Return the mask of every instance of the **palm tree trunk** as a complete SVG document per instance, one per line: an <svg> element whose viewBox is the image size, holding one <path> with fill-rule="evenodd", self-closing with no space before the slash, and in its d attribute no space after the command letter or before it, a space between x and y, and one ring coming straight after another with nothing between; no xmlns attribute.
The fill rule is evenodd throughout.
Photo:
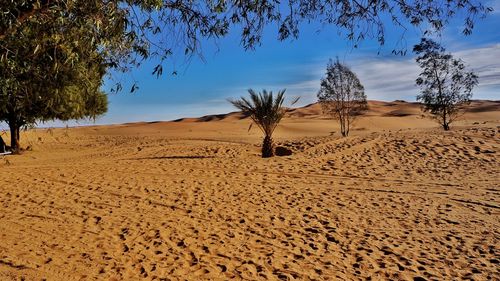
<svg viewBox="0 0 500 281"><path fill-rule="evenodd" d="M274 152L273 141L271 137L271 136L266 135L263 141L262 150L262 157L265 158L271 157L274 156Z"/></svg>

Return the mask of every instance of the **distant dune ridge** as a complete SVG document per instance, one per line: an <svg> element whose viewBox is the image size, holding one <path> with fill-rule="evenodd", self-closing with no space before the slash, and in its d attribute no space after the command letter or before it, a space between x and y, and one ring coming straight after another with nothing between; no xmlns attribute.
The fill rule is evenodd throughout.
<svg viewBox="0 0 500 281"><path fill-rule="evenodd" d="M422 115L421 104L417 102L396 101L390 102L369 100L368 103L369 109L361 115L366 116L378 116L393 117L416 116ZM322 119L327 117L322 112L320 103L314 103L302 107L290 109L287 114L287 117L306 118L317 118ZM174 122L203 122L227 120L241 120L249 117L241 114L241 112L231 112L226 114L222 114L208 115L196 118L183 118L174 120ZM482 100L473 100L467 109L467 112L474 112L478 113L485 112L500 111L500 101Z"/></svg>
<svg viewBox="0 0 500 281"><path fill-rule="evenodd" d="M370 101L370 110L359 118L349 138L340 137L337 123L322 115L318 103L290 110L274 135L278 144L293 151L293 155L263 159L260 155L262 133L256 128L248 130L251 120L238 113L221 114L168 122L146 122L88 127L30 130L22 133L22 145L32 147L23 154L0 158L0 280L274 280L498 280L500 256L500 101L474 101L468 113L446 133L434 121L423 117L418 104L399 101L391 102Z"/></svg>
<svg viewBox="0 0 500 281"><path fill-rule="evenodd" d="M263 137L255 125L249 132L250 117L238 112L231 112L224 114L218 114L195 117L183 118L171 121L136 122L130 123L100 126L92 126L77 129L94 134L129 135L154 134L160 136L186 138L196 138L237 139L242 142L257 142ZM430 129L439 128L439 124L421 111L421 104L415 102L395 101L391 102L381 101L368 101L369 109L357 119L350 133L355 135L388 130L415 129ZM291 108L276 130L274 137L278 140L294 139L304 137L311 137L335 135L339 134L338 122L329 116L323 114L319 103L315 103L297 108ZM474 100L469 106L466 113L457 120L452 126L476 126L478 122L482 125L500 120L500 101L480 100Z"/></svg>

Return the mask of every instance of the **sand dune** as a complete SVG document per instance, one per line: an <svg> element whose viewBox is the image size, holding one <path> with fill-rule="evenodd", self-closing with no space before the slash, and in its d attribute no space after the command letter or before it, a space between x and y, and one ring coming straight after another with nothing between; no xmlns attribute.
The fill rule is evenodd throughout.
<svg viewBox="0 0 500 281"><path fill-rule="evenodd" d="M416 102L396 101L390 102L369 100L368 103L368 110L361 115L366 117L371 116L402 117L413 115L416 116L422 116L421 104ZM329 117L323 115L321 107L319 103L313 103L303 107L290 109L287 114L288 118L324 119ZM248 118L240 112L229 112L231 113L224 114L208 115L197 118L182 118L173 121L175 122L199 122L220 121L224 120L229 121L240 120ZM500 101L478 100L473 100L467 110L468 112L473 113L495 112L500 111Z"/></svg>
<svg viewBox="0 0 500 281"><path fill-rule="evenodd" d="M499 275L500 246L500 117L499 102L477 101L470 112L448 132L442 132L433 121L421 116L418 104L401 102L371 102L370 111L359 120L352 136L340 139L336 123L322 116L317 104L290 111L274 136L279 144L294 150L292 156L263 159L259 157L260 132L255 128L248 132L249 119L235 113L167 122L136 123L108 126L30 131L22 134L23 145L33 149L21 155L0 158L0 238L0 280L355 280L497 280Z"/></svg>

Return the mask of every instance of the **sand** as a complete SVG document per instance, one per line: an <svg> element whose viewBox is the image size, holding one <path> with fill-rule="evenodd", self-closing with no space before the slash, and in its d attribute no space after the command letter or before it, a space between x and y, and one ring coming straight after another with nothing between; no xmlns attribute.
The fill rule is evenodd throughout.
<svg viewBox="0 0 500 281"><path fill-rule="evenodd" d="M433 121L422 117L415 104L371 102L371 111L359 120L356 128L348 138L339 137L337 124L321 115L317 105L291 111L276 132L275 141L293 150L292 156L263 159L259 157L260 133L255 127L248 133L249 120L236 113L168 122L141 123L83 128L33 130L22 134L22 144L31 148L21 155L0 157L0 280L346 280L500 280L500 242L500 111L497 102L482 102L473 105L476 111L470 112L448 132L441 131Z"/></svg>

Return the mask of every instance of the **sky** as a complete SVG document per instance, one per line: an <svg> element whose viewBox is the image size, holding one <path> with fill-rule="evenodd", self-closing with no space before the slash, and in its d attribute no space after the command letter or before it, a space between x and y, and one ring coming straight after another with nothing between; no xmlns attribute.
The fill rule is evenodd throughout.
<svg viewBox="0 0 500 281"><path fill-rule="evenodd" d="M286 88L286 95L291 99L300 95L299 106L315 102L321 79L324 75L328 59L337 57L357 74L365 88L365 92L370 100L401 100L414 101L419 91L414 82L420 70L415 62L415 57L411 52L412 46L420 41L421 30L409 27L401 41L402 30L393 27L390 22L386 27L386 44L382 47L374 40L367 39L356 48L332 26L325 26L321 28L313 23L301 27L299 39L280 42L277 38L276 29L271 27L265 30L262 42L255 50L245 51L240 44L239 34L233 31L230 35L215 42L211 41L203 43L203 59L195 57L185 64L183 56L174 57L166 63L164 73L177 70L177 76L165 74L159 78L151 74L156 62L147 62L141 67L125 74L113 74L113 80L122 82L126 87L121 93L109 95L109 112L94 122L87 121L69 122L70 125L107 124L146 121L171 120L184 117L192 117L236 111L226 99L245 96L249 87L258 91L265 89L275 91ZM477 22L472 35L466 36L461 33L463 20L459 17L451 21L445 30L434 38L455 56L463 59L469 67L479 75L480 86L473 91L473 99L500 99L500 31L500 0L489 2L495 11L486 18ZM402 47L409 49L405 57L391 54L392 49ZM136 81L140 89L133 93L126 91ZM40 126L65 126L60 122L49 122ZM112 82L108 81L105 91L109 92Z"/></svg>

